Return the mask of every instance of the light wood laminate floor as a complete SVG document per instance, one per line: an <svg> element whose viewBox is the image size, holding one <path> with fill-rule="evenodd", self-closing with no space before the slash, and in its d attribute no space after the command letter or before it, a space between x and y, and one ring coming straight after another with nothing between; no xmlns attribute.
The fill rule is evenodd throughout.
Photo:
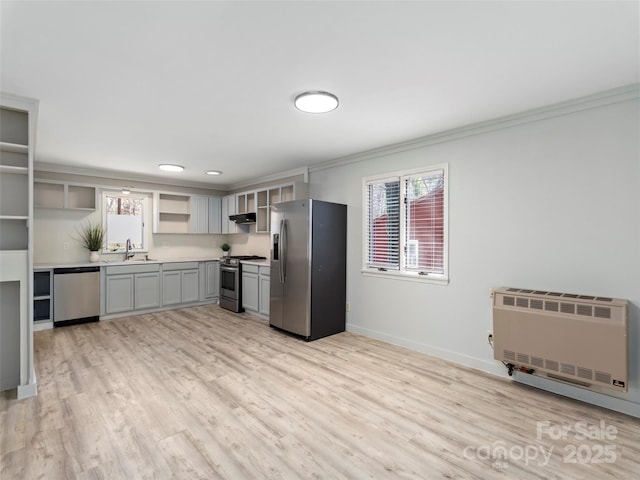
<svg viewBox="0 0 640 480"><path fill-rule="evenodd" d="M0 397L1 427L1 479L234 479L405 479L472 478L495 479L607 479L638 478L640 467L640 420L513 383L349 332L307 343L269 328L265 321L210 305L56 329L34 333L39 396L19 401L6 392ZM600 438L580 439L583 429ZM559 438L562 427L570 429L564 438Z"/></svg>

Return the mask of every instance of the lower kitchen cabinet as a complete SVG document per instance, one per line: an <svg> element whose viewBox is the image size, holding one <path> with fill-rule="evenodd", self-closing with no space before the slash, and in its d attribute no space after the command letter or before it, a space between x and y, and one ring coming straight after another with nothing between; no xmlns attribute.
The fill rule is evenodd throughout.
<svg viewBox="0 0 640 480"><path fill-rule="evenodd" d="M155 308L160 306L160 276L159 272L154 272L150 273L135 274L135 290L134 299L135 309L140 309Z"/></svg>
<svg viewBox="0 0 640 480"><path fill-rule="evenodd" d="M219 297L220 283L220 266L219 261L201 262L202 274L201 278L202 286L201 284L202 289L200 301L211 299L215 299Z"/></svg>
<svg viewBox="0 0 640 480"><path fill-rule="evenodd" d="M259 267L255 265L243 265L242 270L242 305L245 310L249 310L255 312L259 311L259 274L258 276Z"/></svg>
<svg viewBox="0 0 640 480"><path fill-rule="evenodd" d="M256 313L263 317L269 317L270 285L270 266L260 266L243 264L242 275L242 292L243 308L249 312Z"/></svg>
<svg viewBox="0 0 640 480"><path fill-rule="evenodd" d="M259 275L260 290L260 294L259 313L264 316L268 317L270 313L270 266L260 266Z"/></svg>
<svg viewBox="0 0 640 480"><path fill-rule="evenodd" d="M194 269L182 271L182 302L194 302L199 300L199 270L196 268Z"/></svg>
<svg viewBox="0 0 640 480"><path fill-rule="evenodd" d="M129 311L134 309L134 274L120 274L118 275L107 275L105 284L106 292L105 310L107 314Z"/></svg>
<svg viewBox="0 0 640 480"><path fill-rule="evenodd" d="M103 267L103 289L101 314L119 316L130 313L202 303L210 303L219 297L219 261L214 261L201 262L135 263Z"/></svg>
<svg viewBox="0 0 640 480"><path fill-rule="evenodd" d="M195 302L199 300L199 271L197 262L181 262L166 264L163 266L162 279L162 305L168 305L191 302Z"/></svg>
<svg viewBox="0 0 640 480"><path fill-rule="evenodd" d="M132 311L138 309L156 308L160 306L159 298L160 282L160 264L146 264L144 265L125 265L106 267L105 277L105 314L111 314Z"/></svg>

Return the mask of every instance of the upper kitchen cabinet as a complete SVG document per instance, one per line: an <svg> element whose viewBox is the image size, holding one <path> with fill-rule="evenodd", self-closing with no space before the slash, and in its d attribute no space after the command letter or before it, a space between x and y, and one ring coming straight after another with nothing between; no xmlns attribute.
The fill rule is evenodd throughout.
<svg viewBox="0 0 640 480"><path fill-rule="evenodd" d="M80 210L95 211L97 203L97 191L95 186L37 179L34 182L34 207L39 208Z"/></svg>
<svg viewBox="0 0 640 480"><path fill-rule="evenodd" d="M191 197L190 233L213 234L217 234L221 233L221 199L218 197L195 195Z"/></svg>
<svg viewBox="0 0 640 480"><path fill-rule="evenodd" d="M208 197L208 232L212 234L218 234L222 233L222 217L221 213L222 209L222 198L218 197Z"/></svg>
<svg viewBox="0 0 640 480"><path fill-rule="evenodd" d="M237 212L236 195L228 195L221 198L221 233L223 234L236 233L236 226L235 222L229 220L229 215L235 215Z"/></svg>
<svg viewBox="0 0 640 480"><path fill-rule="evenodd" d="M159 233L186 234L190 233L201 234L221 234L221 198L202 195L195 195L172 193L154 193L153 208L154 212L153 233Z"/></svg>
<svg viewBox="0 0 640 480"><path fill-rule="evenodd" d="M204 196L195 195L191 197L190 233L199 233L204 234L209 233L209 204L208 197Z"/></svg>
<svg viewBox="0 0 640 480"><path fill-rule="evenodd" d="M268 233L270 230L270 209L271 205L285 201L295 200L295 189L293 184L286 184L286 185L271 187L267 190L262 190L257 192L256 233Z"/></svg>
<svg viewBox="0 0 640 480"><path fill-rule="evenodd" d="M16 388L18 399L36 395L36 384L33 357L33 326L31 321L33 286L32 272L33 268L33 243L31 226L33 219L33 162L38 101L2 93L0 100L0 216L0 321L0 390Z"/></svg>
<svg viewBox="0 0 640 480"><path fill-rule="evenodd" d="M190 221L192 204L190 195L185 195L169 193L156 193L154 196L153 208L154 212L153 233L190 233L191 219Z"/></svg>

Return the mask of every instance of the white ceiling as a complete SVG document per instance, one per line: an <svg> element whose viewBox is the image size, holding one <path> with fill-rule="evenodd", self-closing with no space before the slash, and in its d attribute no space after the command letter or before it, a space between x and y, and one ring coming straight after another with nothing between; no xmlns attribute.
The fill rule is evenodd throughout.
<svg viewBox="0 0 640 480"><path fill-rule="evenodd" d="M563 101L640 81L639 2L361 2L234 2L212 1L178 2L14 2L2 0L1 5L1 90L41 100L35 161L86 169L108 169L120 177L150 175L172 181L206 182L216 189L457 127ZM293 96L307 89L325 89L340 97L340 108L326 115L303 114L292 107ZM160 173L158 163L179 163L187 168L182 174ZM203 174L206 169L221 169L225 175L216 179Z"/></svg>

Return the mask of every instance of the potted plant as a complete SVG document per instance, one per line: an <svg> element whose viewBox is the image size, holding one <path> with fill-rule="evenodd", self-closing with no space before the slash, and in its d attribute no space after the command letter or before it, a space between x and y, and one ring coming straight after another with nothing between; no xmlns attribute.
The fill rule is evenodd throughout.
<svg viewBox="0 0 640 480"><path fill-rule="evenodd" d="M90 261L95 262L99 261L99 252L103 247L105 236L105 231L103 227L100 223L88 223L80 227L82 228L78 232L82 246L90 251Z"/></svg>
<svg viewBox="0 0 640 480"><path fill-rule="evenodd" d="M223 256L225 256L225 257L229 255L229 251L231 248L231 246L227 243L223 243L220 247L223 252Z"/></svg>

